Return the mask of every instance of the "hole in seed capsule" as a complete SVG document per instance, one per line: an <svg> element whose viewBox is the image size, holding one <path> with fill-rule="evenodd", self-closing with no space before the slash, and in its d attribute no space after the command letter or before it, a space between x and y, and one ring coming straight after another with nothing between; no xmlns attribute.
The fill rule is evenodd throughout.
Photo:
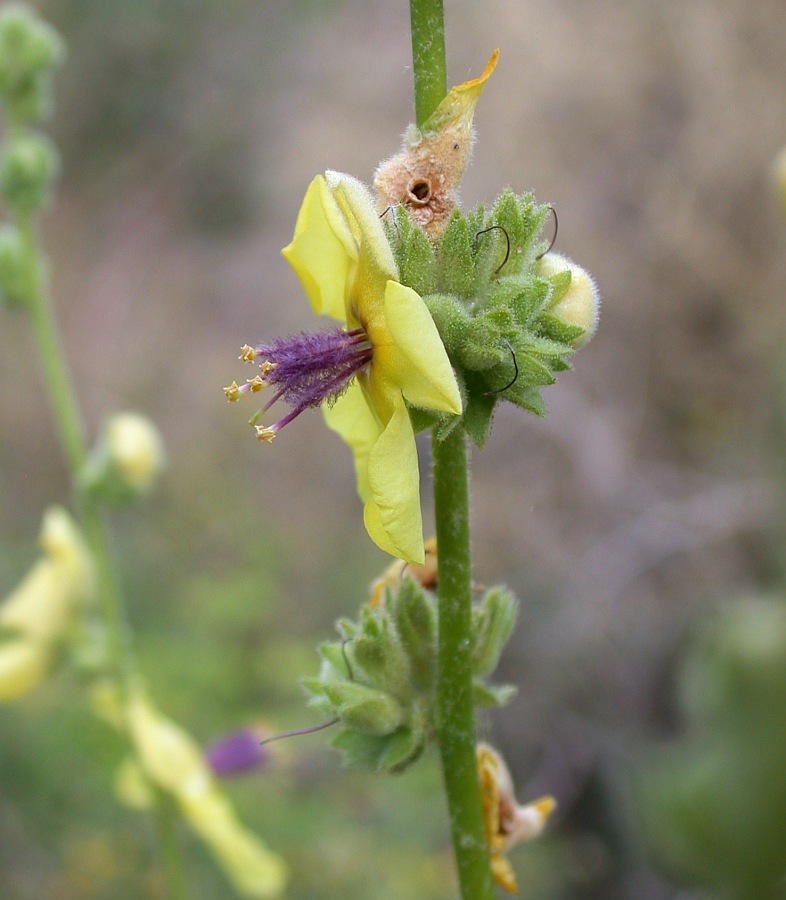
<svg viewBox="0 0 786 900"><path fill-rule="evenodd" d="M432 196L431 187L428 180L421 178L416 178L411 180L407 188L407 192L411 203L416 206L423 206L427 205Z"/></svg>

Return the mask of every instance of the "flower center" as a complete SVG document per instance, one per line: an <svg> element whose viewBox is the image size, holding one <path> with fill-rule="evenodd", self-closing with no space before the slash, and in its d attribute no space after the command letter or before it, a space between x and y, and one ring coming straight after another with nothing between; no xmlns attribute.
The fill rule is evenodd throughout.
<svg viewBox="0 0 786 900"><path fill-rule="evenodd" d="M338 328L329 331L299 334L254 347L244 346L240 358L247 362L257 362L262 373L239 387L235 382L224 389L228 400L234 401L269 386L276 388L272 397L250 421L255 425L259 440L265 442L272 441L277 432L306 409L335 402L344 392L357 372L371 361L373 353L371 344L365 331L360 328L349 331ZM280 399L292 408L285 417L270 427L256 424L261 415Z"/></svg>

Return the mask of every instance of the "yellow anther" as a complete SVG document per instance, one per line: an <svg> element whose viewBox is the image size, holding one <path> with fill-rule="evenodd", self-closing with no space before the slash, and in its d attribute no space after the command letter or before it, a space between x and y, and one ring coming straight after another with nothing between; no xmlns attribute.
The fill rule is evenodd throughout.
<svg viewBox="0 0 786 900"><path fill-rule="evenodd" d="M239 387L234 380L231 384L223 389L225 394L228 401L233 402L239 400L241 395Z"/></svg>
<svg viewBox="0 0 786 900"><path fill-rule="evenodd" d="M246 344L241 349L241 354L239 357L240 360L246 362L253 362L255 357L255 353L254 348Z"/></svg>
<svg viewBox="0 0 786 900"><path fill-rule="evenodd" d="M262 375L267 375L275 369L277 364L271 362L267 360L259 365Z"/></svg>
<svg viewBox="0 0 786 900"><path fill-rule="evenodd" d="M259 376L254 377L256 378L246 380L249 388L252 393L257 392L261 390L266 386L266 382Z"/></svg>
<svg viewBox="0 0 786 900"><path fill-rule="evenodd" d="M260 442L267 443L272 442L275 437L275 431L268 427L260 425L256 425L255 428L257 438Z"/></svg>

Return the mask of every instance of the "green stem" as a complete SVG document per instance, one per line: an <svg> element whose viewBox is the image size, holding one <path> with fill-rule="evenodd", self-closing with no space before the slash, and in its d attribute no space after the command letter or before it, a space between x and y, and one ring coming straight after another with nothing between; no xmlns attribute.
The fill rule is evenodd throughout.
<svg viewBox="0 0 786 900"><path fill-rule="evenodd" d="M28 286L26 308L29 314L47 389L74 485L78 485L79 476L89 458L79 405L58 333L46 279L45 266L38 244L33 223L29 216L18 215L17 224L26 251ZM76 499L96 570L98 600L107 638L107 649L121 695L125 700L136 675L136 667L121 594L117 580L108 526L100 507L84 495L77 486ZM187 896L179 847L170 809L158 802L156 811L163 864L171 899L178 900Z"/></svg>
<svg viewBox="0 0 786 900"><path fill-rule="evenodd" d="M410 11L416 115L416 125L422 126L447 93L446 63L443 0L410 0Z"/></svg>
<svg viewBox="0 0 786 900"><path fill-rule="evenodd" d="M462 429L457 427L441 442L434 433L432 440L433 473L437 542L439 558L439 641L437 687L437 731L461 893L464 900L491 900L495 896L490 867L477 770L471 656L471 572L467 454L466 439Z"/></svg>

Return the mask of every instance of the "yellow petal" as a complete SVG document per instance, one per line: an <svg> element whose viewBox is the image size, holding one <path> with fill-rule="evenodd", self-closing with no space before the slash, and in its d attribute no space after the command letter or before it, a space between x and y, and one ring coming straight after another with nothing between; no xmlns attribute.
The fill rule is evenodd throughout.
<svg viewBox="0 0 786 900"><path fill-rule="evenodd" d="M358 256L357 245L350 229L323 176L317 176L308 188L297 219L293 241L281 251L298 276L316 313L328 315L341 321L345 320L345 298L353 281Z"/></svg>
<svg viewBox="0 0 786 900"><path fill-rule="evenodd" d="M368 458L372 447L378 438L382 429L364 394L358 381L353 381L347 391L332 406L323 406L323 414L327 425L341 437L352 449L354 460L358 492L362 500L366 501L370 496L370 490L368 482Z"/></svg>
<svg viewBox="0 0 786 900"><path fill-rule="evenodd" d="M17 639L0 643L0 703L13 702L39 685L47 676L50 665L50 655L45 647L31 640Z"/></svg>
<svg viewBox="0 0 786 900"><path fill-rule="evenodd" d="M150 783L136 760L132 758L127 758L120 765L115 775L114 784L115 793L120 802L129 808L142 811L153 809L156 801Z"/></svg>
<svg viewBox="0 0 786 900"><path fill-rule="evenodd" d="M182 812L195 832L203 839L213 852L240 896L256 898L268 898L280 896L285 886L287 873L283 860L271 851L257 838L239 823L226 797L217 788L185 794L179 797Z"/></svg>
<svg viewBox="0 0 786 900"><path fill-rule="evenodd" d="M389 278L398 278L398 272L390 245L370 191L360 180L346 174L329 171L326 174L327 183L348 222L362 253L368 254L373 260L376 267Z"/></svg>
<svg viewBox="0 0 786 900"><path fill-rule="evenodd" d="M373 332L369 334L374 348L373 370L385 381L390 381L400 389L408 401L416 406L460 415L462 411L461 395L445 349L431 315L421 297L412 289L393 281L388 281L384 299L385 321L392 344L381 341L378 348Z"/></svg>
<svg viewBox="0 0 786 900"><path fill-rule="evenodd" d="M371 449L368 460L368 480L370 496L364 515L365 523L370 536L382 549L411 563L422 565L425 559L420 503L418 458L414 435L408 412L402 398L398 395L392 398L393 413L382 433Z"/></svg>

